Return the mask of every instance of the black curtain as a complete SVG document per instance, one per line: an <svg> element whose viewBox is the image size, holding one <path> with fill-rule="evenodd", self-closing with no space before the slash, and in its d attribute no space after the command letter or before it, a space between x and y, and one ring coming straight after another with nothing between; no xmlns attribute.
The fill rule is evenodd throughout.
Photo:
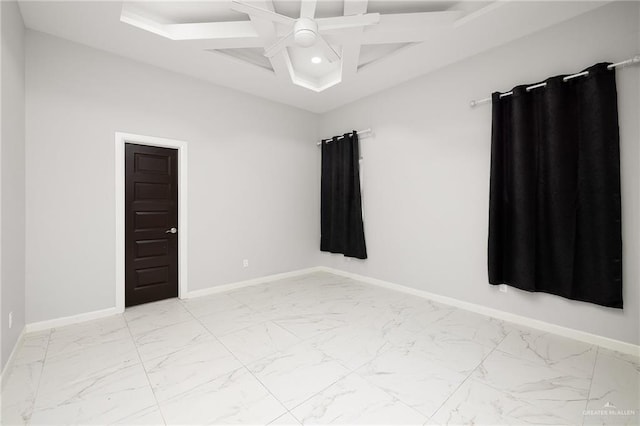
<svg viewBox="0 0 640 426"><path fill-rule="evenodd" d="M524 290L546 292L572 299L622 309L622 251L619 136L615 71L606 69L608 64L602 63L588 68L588 76L563 81L563 75L548 79L546 87L527 91L525 86L514 87L512 96L500 98L499 93L493 94L488 270L490 284L507 284Z"/></svg>
<svg viewBox="0 0 640 426"><path fill-rule="evenodd" d="M367 254L363 226L359 169L359 147L357 131L350 134L346 134L341 138L335 137L322 143L321 192L321 251L344 254L345 256L363 259L367 259Z"/></svg>

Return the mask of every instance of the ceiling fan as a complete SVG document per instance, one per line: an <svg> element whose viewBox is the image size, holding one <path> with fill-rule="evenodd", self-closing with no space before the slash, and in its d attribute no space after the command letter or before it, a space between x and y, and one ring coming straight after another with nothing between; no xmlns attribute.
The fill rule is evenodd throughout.
<svg viewBox="0 0 640 426"><path fill-rule="evenodd" d="M300 17L296 19L236 0L232 0L232 9L236 11L284 25L292 28L289 33L265 49L264 55L269 58L273 57L285 48L289 46L310 47L318 43L330 62L340 61L340 56L321 34L322 31L352 29L377 24L380 20L380 15L376 13L370 13L346 16L314 19L316 6L316 1L302 1Z"/></svg>

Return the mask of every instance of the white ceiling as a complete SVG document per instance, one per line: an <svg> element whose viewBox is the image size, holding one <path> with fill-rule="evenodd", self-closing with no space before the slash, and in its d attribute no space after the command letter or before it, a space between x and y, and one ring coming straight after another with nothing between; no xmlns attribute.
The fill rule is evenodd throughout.
<svg viewBox="0 0 640 426"><path fill-rule="evenodd" d="M368 0L367 12L380 14L443 11L460 11L460 17L452 26L420 28L424 42L410 44L394 43L362 47L359 53L358 67L354 66L354 72L343 74L342 82L319 93L292 84L288 73L274 73L269 62L262 59L260 49L231 49L221 52L205 40L174 41L121 22L123 2L21 1L20 6L26 27L187 75L318 113L327 111L444 66L563 21L601 6L608 1L541 1L537 2L511 1L480 1ZM168 2L136 3L136 7L142 7L158 21L168 24L248 20L247 15L232 11L230 0L217 0L202 2L180 1ZM319 0L316 17L342 16L344 8L344 0ZM274 0L273 5L276 12L292 17L300 16L299 0ZM290 48L288 53L300 63L311 63L306 58L311 51ZM306 73L320 75L322 70L310 66Z"/></svg>
<svg viewBox="0 0 640 426"><path fill-rule="evenodd" d="M198 3L133 1L122 4L121 21L141 29L181 43L185 49L196 47L215 53L224 53L249 64L272 71L276 79L292 83L316 92L321 92L346 80L353 79L364 66L369 66L405 47L425 41L442 29L450 29L458 19L487 6L488 2L371 2L364 0L329 1L307 0L254 0L250 2L235 0L224 4ZM244 15L230 12L225 6Z"/></svg>

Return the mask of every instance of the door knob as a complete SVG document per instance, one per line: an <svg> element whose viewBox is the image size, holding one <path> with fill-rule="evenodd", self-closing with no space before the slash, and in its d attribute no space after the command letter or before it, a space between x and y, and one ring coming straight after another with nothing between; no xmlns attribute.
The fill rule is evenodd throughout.
<svg viewBox="0 0 640 426"><path fill-rule="evenodd" d="M168 230L164 232L168 234L170 233L171 234L176 234L177 232L177 228L173 227Z"/></svg>

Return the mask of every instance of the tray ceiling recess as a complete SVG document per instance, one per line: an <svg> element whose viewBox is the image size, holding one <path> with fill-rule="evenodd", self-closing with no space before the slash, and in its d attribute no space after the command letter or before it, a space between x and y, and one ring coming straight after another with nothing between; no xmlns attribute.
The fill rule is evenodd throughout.
<svg viewBox="0 0 640 426"><path fill-rule="evenodd" d="M360 70L369 66L407 46L424 41L429 36L434 37L434 30L452 28L461 11L441 10L395 13L388 8L382 8L380 12L366 9L378 9L365 0L323 0L281 1L265 0L248 2L233 0L230 1L193 3L187 2L125 2L119 19L123 22L182 44L187 48L195 48L226 55L252 66L265 69L279 77L287 76L293 84L318 92L355 77ZM447 4L441 3L443 9Z"/></svg>

